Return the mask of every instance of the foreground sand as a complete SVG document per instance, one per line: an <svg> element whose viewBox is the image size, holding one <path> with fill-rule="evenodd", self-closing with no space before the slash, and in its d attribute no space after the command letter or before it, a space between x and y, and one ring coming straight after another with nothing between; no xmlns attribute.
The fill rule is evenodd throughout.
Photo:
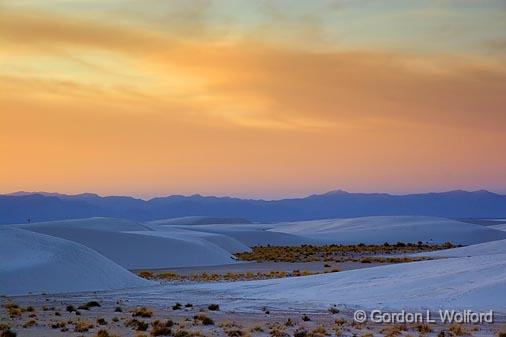
<svg viewBox="0 0 506 337"><path fill-rule="evenodd" d="M175 301L170 301L143 303L142 299L125 299L112 294L98 293L27 296L1 299L0 325L7 325L20 336L96 336L100 330L105 330L111 336L145 336L156 335L156 330L153 326L157 320L163 323L170 319L174 324L165 332L177 337L216 336L238 337L255 336L289 337L365 336L498 336L500 332L506 332L505 316L497 316L493 324L466 325L430 324L390 324L368 323L359 324L352 321L353 310L344 308L333 310L307 310L284 308L258 307L253 304L248 310L231 310L221 307L217 310L210 310L208 306L214 303L190 303L182 302L181 308L174 309ZM74 311L69 312L69 306L77 308L92 299L96 300L101 307L92 307L88 310L78 309L79 315ZM16 316L10 317L5 305L15 303L25 311ZM147 323L144 331L137 331L132 321ZM145 317L133 317L135 310L145 306ZM203 316L212 319L205 322L210 325L204 325ZM82 328L87 326L87 331L75 331ZM100 336L107 336L102 332Z"/></svg>

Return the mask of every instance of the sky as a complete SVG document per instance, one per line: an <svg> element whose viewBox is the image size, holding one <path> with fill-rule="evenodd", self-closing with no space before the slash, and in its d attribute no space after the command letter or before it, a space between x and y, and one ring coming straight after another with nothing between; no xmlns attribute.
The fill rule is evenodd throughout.
<svg viewBox="0 0 506 337"><path fill-rule="evenodd" d="M174 194L226 195L269 198L303 195L337 189L359 192L409 193L458 189L506 191L506 0L439 0L338 0L334 1L146 0L0 0L0 193L19 191L95 192L106 195L130 195L146 197Z"/></svg>

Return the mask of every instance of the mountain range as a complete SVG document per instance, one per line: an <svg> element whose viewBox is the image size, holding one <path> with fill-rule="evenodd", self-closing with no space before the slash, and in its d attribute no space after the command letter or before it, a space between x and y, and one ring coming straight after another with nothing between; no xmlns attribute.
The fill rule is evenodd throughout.
<svg viewBox="0 0 506 337"><path fill-rule="evenodd" d="M126 196L101 196L90 193L73 195L39 192L22 192L0 195L0 224L23 223L29 221L43 221L101 216L123 218L135 220L146 220L199 215L219 217L237 217L246 218L252 221L270 222L385 215L420 215L456 218L491 218L506 217L506 196L483 190L477 191L465 191L459 190L446 192L399 195L380 193L351 193L338 190L322 194L298 198L274 200L248 199L194 195L189 196L175 195L144 200Z"/></svg>

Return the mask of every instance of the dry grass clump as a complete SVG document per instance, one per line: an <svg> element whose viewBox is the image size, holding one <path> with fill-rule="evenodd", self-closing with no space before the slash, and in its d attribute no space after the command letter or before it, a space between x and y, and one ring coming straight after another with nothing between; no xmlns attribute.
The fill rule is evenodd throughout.
<svg viewBox="0 0 506 337"><path fill-rule="evenodd" d="M326 262L326 266L330 267L329 262L339 262L348 261L353 257L361 254L370 255L381 255L409 253L438 250L457 247L451 243L439 244L426 244L421 242L415 243L405 243L399 242L393 245L387 243L382 245L367 245L363 244L353 245L338 245L334 244L317 246L313 245L289 246L254 246L250 252L242 252L234 254L238 260L253 261L292 262L310 262L319 261ZM394 259L390 261L386 260L377 260L380 262L403 262L403 259ZM372 261L366 260L364 263L369 263Z"/></svg>
<svg viewBox="0 0 506 337"><path fill-rule="evenodd" d="M153 313L153 311L144 307L138 307L132 310L131 309L132 315L132 317L137 317L148 318L152 317Z"/></svg>
<svg viewBox="0 0 506 337"><path fill-rule="evenodd" d="M447 329L455 336L464 336L469 334L468 332L462 325L458 324L453 324Z"/></svg>
<svg viewBox="0 0 506 337"><path fill-rule="evenodd" d="M124 323L125 326L137 331L146 331L148 328L148 323L135 319L131 319L127 321Z"/></svg>
<svg viewBox="0 0 506 337"><path fill-rule="evenodd" d="M116 335L112 335L106 330L100 329L102 330L100 330L96 333L95 337L119 337Z"/></svg>
<svg viewBox="0 0 506 337"><path fill-rule="evenodd" d="M8 324L4 323L0 323L0 331L2 331L10 329L10 326Z"/></svg>
<svg viewBox="0 0 506 337"><path fill-rule="evenodd" d="M23 324L23 328L29 328L34 326L38 323L34 320L32 319L27 321Z"/></svg>
<svg viewBox="0 0 506 337"><path fill-rule="evenodd" d="M313 337L323 337L327 335L327 331L326 330L323 326L319 326L311 331L310 336Z"/></svg>
<svg viewBox="0 0 506 337"><path fill-rule="evenodd" d="M421 325L417 325L415 329L420 333L423 334L431 333L432 331L432 327L430 325L426 324L419 324Z"/></svg>
<svg viewBox="0 0 506 337"><path fill-rule="evenodd" d="M299 328L295 330L293 334L294 336L295 337L306 337L308 336L308 332L303 328Z"/></svg>
<svg viewBox="0 0 506 337"><path fill-rule="evenodd" d="M204 314L194 315L194 319L196 322L200 322L203 325L214 325L214 321L211 318Z"/></svg>
<svg viewBox="0 0 506 337"><path fill-rule="evenodd" d="M84 321L79 321L75 324L74 329L74 331L77 332L86 332L93 328L94 327L90 322Z"/></svg>
<svg viewBox="0 0 506 337"><path fill-rule="evenodd" d="M55 322L51 324L51 328L54 329L61 329L63 331L65 328L66 330L66 322L62 321L58 321L60 322Z"/></svg>
<svg viewBox="0 0 506 337"><path fill-rule="evenodd" d="M172 329L170 328L174 326L174 322L172 320L168 319L166 321L162 321L158 320L152 322L152 328L151 335L154 336L168 336L172 334Z"/></svg>
<svg viewBox="0 0 506 337"><path fill-rule="evenodd" d="M23 308L12 302L9 302L4 305L5 309L6 308L8 315L12 318L18 317L22 315L22 314L25 310Z"/></svg>
<svg viewBox="0 0 506 337"><path fill-rule="evenodd" d="M405 325L395 324L393 325L389 325L382 329L381 332L382 333L383 333L385 337L392 337L399 336L403 333L402 332L407 330L407 328Z"/></svg>
<svg viewBox="0 0 506 337"><path fill-rule="evenodd" d="M96 323L99 325L106 325L109 323L103 318L97 318Z"/></svg>

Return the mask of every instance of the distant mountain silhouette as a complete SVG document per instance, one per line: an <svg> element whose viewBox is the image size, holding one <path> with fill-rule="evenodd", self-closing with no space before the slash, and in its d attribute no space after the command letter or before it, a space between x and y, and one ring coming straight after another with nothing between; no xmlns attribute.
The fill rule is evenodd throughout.
<svg viewBox="0 0 506 337"><path fill-rule="evenodd" d="M19 192L0 196L0 224L23 223L29 221L42 221L99 216L117 217L138 220L151 220L174 217L201 215L217 217L240 217L255 221L263 221L267 222L381 215L420 215L456 218L483 218L506 217L506 196L483 190L470 192L461 190L438 193L432 193L401 195L394 195L382 193L351 193L338 190L319 195L313 195L303 198L282 199L272 201L195 195L189 196L176 195L143 200L125 196L112 196L104 197L89 193L73 195L39 192Z"/></svg>

